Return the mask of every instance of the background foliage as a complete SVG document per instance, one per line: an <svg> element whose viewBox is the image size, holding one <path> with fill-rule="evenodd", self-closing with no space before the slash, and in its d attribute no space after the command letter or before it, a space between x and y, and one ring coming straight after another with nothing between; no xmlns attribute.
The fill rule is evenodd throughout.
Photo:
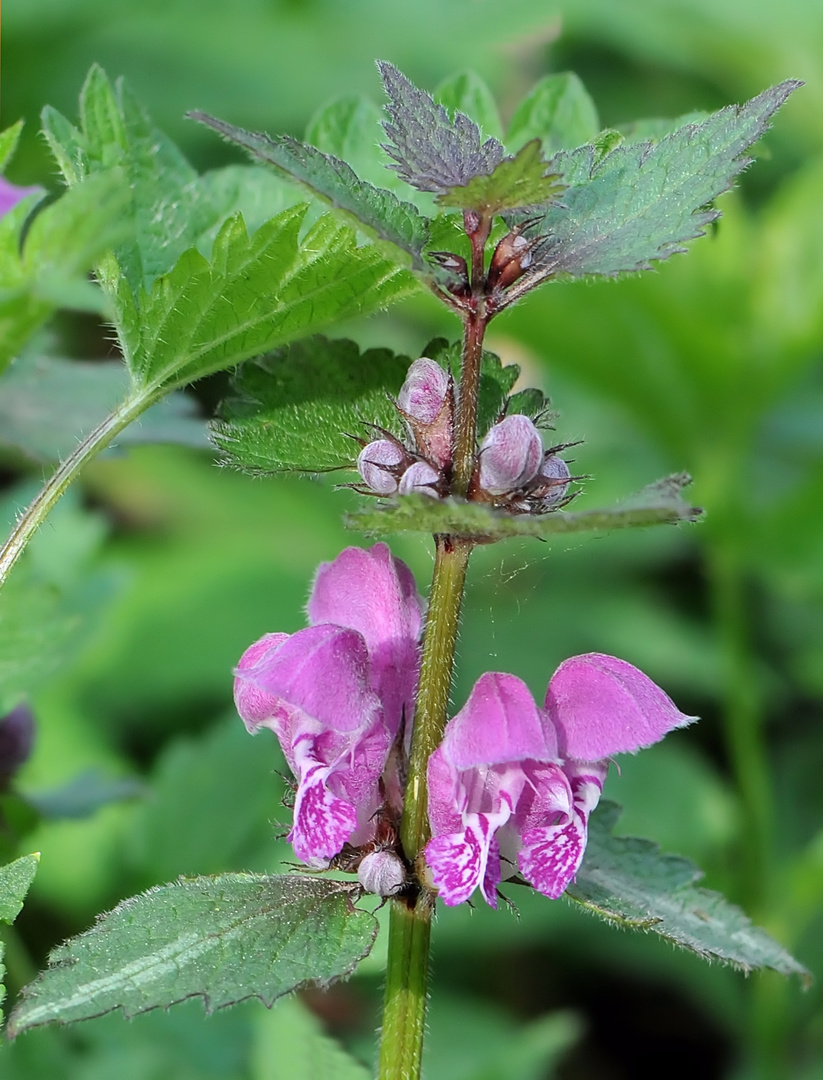
<svg viewBox="0 0 823 1080"><path fill-rule="evenodd" d="M302 135L314 112L340 94L380 96L373 60L382 56L430 89L458 70L473 68L492 85L505 115L542 74L573 68L590 88L604 126L738 102L791 75L807 81L787 105L711 236L642 278L549 286L495 323L488 347L522 366L559 409L558 442L579 439L573 470L591 476L574 508L608 504L660 475L686 468L695 478L692 498L707 509L706 524L537 547L517 539L474 555L454 698L460 704L476 676L489 667L515 672L539 695L556 663L576 651L612 651L641 667L702 723L623 765L606 792L626 807L616 831L647 836L707 869L706 885L729 893L818 976L823 970L823 808L818 777L823 745L823 235L822 12L811 0L741 5L728 0L570 2L458 0L401 5L371 0L158 5L147 0L6 0L3 123L28 120L9 178L57 187L36 118L46 102L74 120L79 88L92 61L123 75L199 171L243 159L182 114L197 107L250 129ZM184 874L274 870L289 853L270 825L284 818L273 740L247 738L230 705L230 669L245 646L266 630L296 630L314 566L352 541L339 518L355 501L327 481L255 480L215 468L197 423L226 387L215 375L160 418L183 446L136 446L98 461L49 521L2 596L0 676L15 668L11 643L41 635L40 663L17 684L2 679L7 708L26 690L37 722L35 752L16 783L44 813L18 851L22 810L3 795L2 842L9 857L40 849L40 867L18 923L3 929L9 995L41 965L47 950L125 896ZM819 1077L823 1071L820 995L768 973L746 979L666 949L655 939L614 931L566 905L525 895L519 922L507 912L445 910L435 928L429 1077L652 1077ZM124 1022L118 1015L72 1030L38 1030L1 1050L10 1077L240 1078L257 1080L334 1072L332 1033L368 1061L380 992L380 945L349 983L267 1011L254 1002L204 1020L198 1003ZM435 335L455 336L457 325L424 296L367 321L334 326L334 335L413 356ZM5 419L0 434L3 514L10 523L64 443L47 423L35 446L10 435ZM35 358L57 379L53 357L84 366L109 357L110 344L95 315L61 314L43 331ZM431 572L427 542L405 535L392 546L425 582ZM0 384L0 415L6 393L26 394L26 377L14 366Z"/></svg>

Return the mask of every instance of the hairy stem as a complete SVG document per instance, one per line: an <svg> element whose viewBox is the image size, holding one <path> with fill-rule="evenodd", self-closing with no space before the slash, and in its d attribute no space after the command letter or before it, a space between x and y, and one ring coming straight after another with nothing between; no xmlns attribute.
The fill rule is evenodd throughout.
<svg viewBox="0 0 823 1080"><path fill-rule="evenodd" d="M454 449L454 475L453 486L454 494L464 497L468 494L475 457L476 445L477 408L483 342L487 321L482 302L479 311L468 315L465 322L461 379L456 415Z"/></svg>
<svg viewBox="0 0 823 1080"><path fill-rule="evenodd" d="M153 403L154 397L139 396L125 400L77 445L75 450L61 463L44 485L18 520L13 530L0 551L0 587L4 584L11 570L31 539L54 505L88 462L102 450L133 420Z"/></svg>

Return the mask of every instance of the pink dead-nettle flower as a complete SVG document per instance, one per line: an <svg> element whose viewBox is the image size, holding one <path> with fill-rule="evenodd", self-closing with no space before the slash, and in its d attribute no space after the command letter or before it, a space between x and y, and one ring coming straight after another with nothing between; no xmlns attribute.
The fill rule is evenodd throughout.
<svg viewBox="0 0 823 1080"><path fill-rule="evenodd" d="M522 487L537 475L543 461L544 453L541 436L534 423L523 414L513 414L491 427L481 444L479 481L482 488L491 495L504 495Z"/></svg>
<svg viewBox="0 0 823 1080"><path fill-rule="evenodd" d="M367 551L351 547L318 569L308 606L310 627L293 634L270 633L245 650L235 672L235 703L250 733L268 726L277 736L297 781L293 827L288 837L298 857L312 865L325 865L348 843L356 845L369 841L375 830L375 813L383 802L380 781L405 716L410 723L416 686L423 605L410 570L381 543Z"/></svg>
<svg viewBox="0 0 823 1080"><path fill-rule="evenodd" d="M407 466L410 459L403 447L391 439L385 438L370 442L364 446L357 458L357 468L365 484L377 494L388 495L395 493L398 487L398 480Z"/></svg>
<svg viewBox="0 0 823 1080"><path fill-rule="evenodd" d="M431 757L428 770L429 814L433 836L426 849L426 860L440 896L448 906L465 902L478 886L492 908L497 904L496 888L501 880L518 872L540 892L552 898L559 897L575 877L586 848L588 817L598 803L612 754L643 749L696 718L681 713L664 692L634 666L616 658L595 653L574 657L561 664L549 684L543 709L538 709L525 685L512 674L489 673L480 677L463 709L448 723L442 744Z"/></svg>

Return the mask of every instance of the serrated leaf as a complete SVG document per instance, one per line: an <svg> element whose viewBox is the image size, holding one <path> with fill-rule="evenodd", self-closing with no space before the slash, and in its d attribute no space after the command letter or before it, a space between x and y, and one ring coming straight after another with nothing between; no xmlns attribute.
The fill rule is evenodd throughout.
<svg viewBox="0 0 823 1080"><path fill-rule="evenodd" d="M254 474L287 471L317 472L353 467L360 448L350 435L370 440L374 435L368 424L400 432L398 413L389 396L397 396L410 364L410 359L378 348L361 353L354 342L320 337L299 342L284 350L244 365L233 381L233 394L223 402L220 419L212 425L212 437L230 463Z"/></svg>
<svg viewBox="0 0 823 1080"><path fill-rule="evenodd" d="M460 112L470 117L479 125L481 132L498 140L502 139L502 127L495 99L487 85L478 75L471 71L465 71L452 76L441 82L434 92L434 100L446 108L451 115Z"/></svg>
<svg viewBox="0 0 823 1080"><path fill-rule="evenodd" d="M140 296L141 320L134 313L123 332L129 366L142 393L152 394L178 386L272 349L292 339L314 333L337 320L371 312L416 289L413 276L382 256L375 246L357 246L355 232L323 215L301 241L300 232L306 206L294 207L264 224L250 239L240 215L233 216L222 226L209 261L195 250L186 251L170 274L158 278L149 294Z"/></svg>
<svg viewBox="0 0 823 1080"><path fill-rule="evenodd" d="M492 425L499 420L505 409L508 395L520 374L520 368L516 365L503 365L499 357L490 351L484 350L481 357L477 410L477 435L480 440ZM424 355L435 360L452 373L455 383L459 383L462 358L462 344L458 342L449 343L445 338L436 338L429 342L424 349Z"/></svg>
<svg viewBox="0 0 823 1080"><path fill-rule="evenodd" d="M594 141L599 131L599 119L594 103L577 75L568 72L544 76L518 105L511 120L506 138L506 145L512 151L517 150L534 138L540 139L545 156L563 149L570 149Z"/></svg>
<svg viewBox="0 0 823 1080"><path fill-rule="evenodd" d="M454 188L437 196L438 203L444 206L474 210L489 215L531 207L553 200L566 186L560 181L557 173L549 171L542 153L540 141L535 139L525 144L513 157L504 158L489 175L473 177L466 185Z"/></svg>
<svg viewBox="0 0 823 1080"><path fill-rule="evenodd" d="M159 887L121 903L86 932L52 951L49 967L26 989L8 1024L11 1036L49 1022L67 1023L121 1009L126 1017L200 995L207 1012L256 996L268 1005L282 995L308 983L326 984L350 974L372 947L378 926L372 914L352 906L352 886L313 877L228 874L210 878L194 878Z"/></svg>
<svg viewBox="0 0 823 1080"><path fill-rule="evenodd" d="M321 1023L298 997L294 995L278 1004L270 1013L261 1015L257 1021L256 1036L251 1063L252 1080L370 1080L372 1073L352 1057L323 1031Z"/></svg>
<svg viewBox="0 0 823 1080"><path fill-rule="evenodd" d="M32 854L21 857L10 863L0 867L0 922L9 925L13 923L22 908L24 899L35 876L39 861L39 854ZM3 963L4 943L0 938L0 1005L5 1000L5 989L3 982L5 975L5 967ZM3 1018L3 1012L0 1007L0 1023Z"/></svg>
<svg viewBox="0 0 823 1080"><path fill-rule="evenodd" d="M99 312L105 307L102 292L88 282L85 273L107 249L121 240L130 227L122 216L129 194L123 173L112 170L82 182L37 214L29 227L21 253L18 248L19 237L36 195L20 203L0 223L0 347L0 372L4 369L38 327L42 325L59 306L73 306Z"/></svg>
<svg viewBox="0 0 823 1080"><path fill-rule="evenodd" d="M260 160L275 167L290 179L296 180L336 209L354 217L354 224L411 256L414 267L422 270L422 249L428 238L427 221L412 204L402 201L385 188L377 188L359 178L346 162L288 136L271 136L246 131L196 110L188 115L216 131L228 140L242 146Z"/></svg>
<svg viewBox="0 0 823 1080"><path fill-rule="evenodd" d="M681 947L745 971L770 968L785 975L796 974L807 983L811 977L808 971L763 930L753 925L743 912L719 894L694 885L703 874L691 861L678 856L661 854L656 844L647 840L613 836L612 830L621 810L615 804L606 802L600 805L590 819L587 851L574 883L565 892L566 897L610 921L654 932Z"/></svg>
<svg viewBox="0 0 823 1080"><path fill-rule="evenodd" d="M550 427L552 420L556 418L556 414L552 412L550 399L540 390L530 386L508 397L506 409L507 415L514 414L521 414L526 416L534 422L538 427Z"/></svg>
<svg viewBox="0 0 823 1080"><path fill-rule="evenodd" d="M23 120L18 120L17 122L0 132L0 173L4 172L6 166L12 157L16 149L23 126Z"/></svg>
<svg viewBox="0 0 823 1080"><path fill-rule="evenodd" d="M700 236L719 212L707 205L730 186L735 176L750 162L744 151L764 133L773 114L800 83L789 79L740 106L728 106L697 125L689 124L654 143L619 146L599 158L602 151L596 144L558 153L550 163L569 185L560 204L549 208L534 232L544 238L534 251L530 271L507 292L508 303L543 281L559 275L610 275L649 268L652 260L663 259L682 249L683 242Z"/></svg>
<svg viewBox="0 0 823 1080"><path fill-rule="evenodd" d="M58 462L76 447L78 440L94 429L116 405L126 397L129 389L129 376L122 363L88 363L34 355L18 357L5 374L0 392L0 444L41 462ZM138 443L172 443L204 449L209 447L205 422L198 417L196 401L176 392L160 401L117 436L118 447Z"/></svg>
<svg viewBox="0 0 823 1080"><path fill-rule="evenodd" d="M412 186L422 191L441 192L467 184L473 177L491 173L502 159L505 150L496 139L490 138L481 144L480 131L476 123L459 110L452 116L427 93L417 88L394 66L385 62L377 62L389 102L385 107L388 118L383 125L390 142L383 147L395 163L391 167Z"/></svg>
<svg viewBox="0 0 823 1080"><path fill-rule="evenodd" d="M612 508L574 512L558 510L545 515L512 514L493 509L482 503L465 502L452 498L438 501L426 496L404 496L378 506L355 510L346 516L345 525L373 536L382 536L407 531L443 534L471 539L478 543L490 543L513 537L533 537L545 540L585 531L604 532L610 530L694 521L701 512L684 501L678 492L691 480L684 473L650 486L632 499Z"/></svg>

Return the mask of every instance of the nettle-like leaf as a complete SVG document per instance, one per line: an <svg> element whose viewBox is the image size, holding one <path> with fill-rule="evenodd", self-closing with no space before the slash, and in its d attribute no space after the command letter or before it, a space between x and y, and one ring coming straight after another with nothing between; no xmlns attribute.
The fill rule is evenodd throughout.
<svg viewBox="0 0 823 1080"><path fill-rule="evenodd" d="M265 134L249 132L195 110L188 115L216 131L228 140L242 146L257 159L275 167L288 177L299 182L313 194L354 219L354 223L379 239L408 254L415 268L423 269L422 250L428 239L427 221L412 204L398 199L390 190L376 187L360 179L345 161L285 135L271 137Z"/></svg>
<svg viewBox="0 0 823 1080"><path fill-rule="evenodd" d="M232 393L222 404L220 419L212 425L212 437L229 463L257 475L282 471L318 472L353 467L359 448L353 436L369 441L374 434L371 424L400 433L402 429L392 399L399 392L411 361L381 348L361 353L354 342L316 337L243 365L233 380Z"/></svg>
<svg viewBox="0 0 823 1080"><path fill-rule="evenodd" d="M482 142L479 126L462 112L456 111L453 116L429 94L417 88L389 62L377 62L389 102L385 107L388 118L383 124L390 142L383 147L395 163L391 167L412 186L422 191L443 193L453 188L467 184L473 177L493 172L504 156L504 148L495 138L489 138Z"/></svg>
<svg viewBox="0 0 823 1080"><path fill-rule="evenodd" d="M39 854L32 854L21 857L10 863L0 867L0 923L12 924L22 908L24 899L35 876L39 861ZM5 1000L5 991L3 983L6 968L3 963L4 943L0 938L0 1005ZM0 1008L0 1023L3 1018L3 1012Z"/></svg>
<svg viewBox="0 0 823 1080"><path fill-rule="evenodd" d="M309 983L324 985L349 975L371 949L379 926L373 915L352 905L356 887L339 882L297 875L281 876L229 874L180 880L124 901L86 932L52 951L49 967L26 989L8 1024L11 1036L52 1021L65 1023L97 1016L120 1008L127 1017L200 995L207 1012L256 996L268 1005L281 996Z"/></svg>
<svg viewBox="0 0 823 1080"><path fill-rule="evenodd" d="M489 175L473 177L465 186L453 188L437 197L437 202L444 206L474 210L489 215L536 206L552 201L565 187L557 173L551 171L543 157L540 141L535 139L528 142L512 157L505 157Z"/></svg>
<svg viewBox="0 0 823 1080"><path fill-rule="evenodd" d="M718 893L696 886L702 872L686 858L661 854L657 845L645 839L615 837L612 832L621 808L606 801L591 816L586 854L575 881L563 894L570 900L619 925L655 932L675 944L708 959L717 960L747 972L767 967L786 975L796 974L807 984L811 978L810 973L763 930L753 925L743 913Z"/></svg>
<svg viewBox="0 0 823 1080"><path fill-rule="evenodd" d="M594 141L600 130L597 109L578 76L571 72L544 76L518 105L511 120L506 138L506 145L511 150L517 150L536 137L541 141L544 154L548 155L564 149L571 149Z"/></svg>
<svg viewBox="0 0 823 1080"><path fill-rule="evenodd" d="M443 534L470 539L478 543L490 543L514 537L531 537L548 540L581 532L600 532L662 524L674 524L696 520L703 511L689 505L679 493L690 480L687 474L678 474L650 486L633 498L612 508L580 511L555 511L545 515L513 514L493 509L482 503L461 501L455 498L436 500L426 496L410 495L351 512L345 517L345 525L373 536L381 536L407 531Z"/></svg>
<svg viewBox="0 0 823 1080"><path fill-rule="evenodd" d="M683 250L683 243L701 235L720 212L708 205L731 185L735 177L750 161L744 151L764 133L773 114L800 84L797 80L788 80L739 106L728 106L698 124L688 124L656 142L614 146L614 139L558 153L549 163L568 185L559 204L549 207L531 234L542 238L536 246L528 273L506 293L508 303L543 281L558 276L611 275L650 268L651 262Z"/></svg>
<svg viewBox="0 0 823 1080"><path fill-rule="evenodd" d="M150 293L140 293L139 308L123 293L120 300L125 314L122 335L127 362L139 389L145 393L163 392L272 349L288 341L318 331L335 321L376 310L416 289L414 278L373 246L357 246L355 232L325 214L302 239L300 233L307 207L303 204L274 217L250 238L240 214L228 219L219 232L209 261L196 250L186 251L172 271L156 280Z"/></svg>

